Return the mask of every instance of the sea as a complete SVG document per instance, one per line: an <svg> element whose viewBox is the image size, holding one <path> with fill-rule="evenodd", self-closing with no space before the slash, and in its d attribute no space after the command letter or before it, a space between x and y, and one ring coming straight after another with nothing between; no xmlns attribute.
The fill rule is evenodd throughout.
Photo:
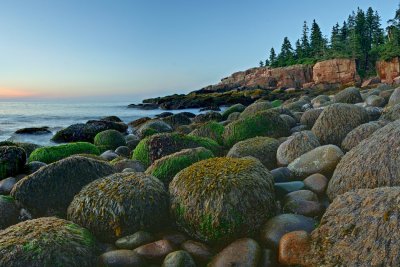
<svg viewBox="0 0 400 267"><path fill-rule="evenodd" d="M92 102L70 101L26 101L10 102L4 101L0 102L0 141L5 141L28 142L43 145L54 145L51 138L57 131L70 125L78 123L84 123L90 120L99 119L106 116L117 116L126 123L146 116L152 117L165 111L160 109L150 110L141 110L126 107L133 102L127 102L123 101L119 102ZM43 127L47 126L52 133L42 135L22 134L15 134L16 130L29 127ZM187 109L183 110L168 110L169 112L176 113L187 111L197 114L202 113L197 109Z"/></svg>

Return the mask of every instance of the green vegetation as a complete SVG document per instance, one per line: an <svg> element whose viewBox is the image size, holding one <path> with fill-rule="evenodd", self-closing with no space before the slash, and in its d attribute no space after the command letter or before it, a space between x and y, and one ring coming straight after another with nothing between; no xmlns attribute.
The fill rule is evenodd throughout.
<svg viewBox="0 0 400 267"><path fill-rule="evenodd" d="M242 112L246 107L244 105L240 104L236 104L232 106L231 106L225 110L222 114L223 119L226 120L230 114L234 113L235 112Z"/></svg>
<svg viewBox="0 0 400 267"><path fill-rule="evenodd" d="M107 130L97 134L94 139L94 144L103 152L107 150L114 150L118 147L127 145L124 137L119 131L113 130Z"/></svg>
<svg viewBox="0 0 400 267"><path fill-rule="evenodd" d="M280 53L276 54L274 48L271 48L268 59L262 65L274 67L282 67L297 64L313 64L318 61L335 58L353 58L356 60L358 73L363 77L370 75L376 75L375 66L377 60L389 60L394 57L400 56L400 5L395 13L395 17L388 21L388 27L384 30L381 25L381 19L377 11L375 11L370 7L365 11L359 8L354 13L354 10L340 26L338 22L332 28L330 38L324 37L317 22L313 20L310 33L306 20L303 25L302 36L295 43L295 47L293 48L288 38L284 38Z"/></svg>
<svg viewBox="0 0 400 267"><path fill-rule="evenodd" d="M210 122L205 123L190 133L191 136L203 137L211 139L222 145L223 144L223 140L222 136L224 131L224 126L219 123L214 121L210 121Z"/></svg>
<svg viewBox="0 0 400 267"><path fill-rule="evenodd" d="M58 146L42 147L37 149L32 152L29 158L29 162L38 161L43 162L49 164L67 157L78 154L90 154L99 155L99 149L92 144L85 142L78 142L76 143L71 143L59 145Z"/></svg>

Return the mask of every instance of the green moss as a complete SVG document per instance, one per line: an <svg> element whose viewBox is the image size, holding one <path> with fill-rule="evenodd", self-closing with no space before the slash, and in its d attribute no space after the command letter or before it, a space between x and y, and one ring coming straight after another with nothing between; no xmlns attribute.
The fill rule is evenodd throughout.
<svg viewBox="0 0 400 267"><path fill-rule="evenodd" d="M202 160L214 157L213 153L209 150L202 148L197 148L195 149L191 149L183 150L160 159L154 162L148 169L146 173L153 175L159 179L167 186L175 175L184 168L188 167L194 163Z"/></svg>
<svg viewBox="0 0 400 267"><path fill-rule="evenodd" d="M94 236L85 228L83 228L76 224L72 223L67 225L66 226L66 227L70 232L74 234L82 237L82 242L87 246L91 247L96 245L96 240Z"/></svg>
<svg viewBox="0 0 400 267"><path fill-rule="evenodd" d="M148 137L153 135L159 133L156 129L151 128L148 128L144 129L141 133L143 138L144 137Z"/></svg>
<svg viewBox="0 0 400 267"><path fill-rule="evenodd" d="M272 101L271 103L273 107L280 107L282 104L283 103L282 100L277 99L277 100Z"/></svg>
<svg viewBox="0 0 400 267"><path fill-rule="evenodd" d="M215 141L219 144L223 145L223 140L222 136L224 131L224 126L219 123L214 121L210 121L202 125L191 133L190 135L195 136L209 138Z"/></svg>
<svg viewBox="0 0 400 267"><path fill-rule="evenodd" d="M75 143L71 143L54 146L38 148L32 152L29 158L29 162L36 161L44 162L48 164L76 154L90 154L99 155L99 149L92 144L84 142L79 142Z"/></svg>
<svg viewBox="0 0 400 267"><path fill-rule="evenodd" d="M132 158L138 160L144 164L144 166L149 166L151 163L150 153L149 146L149 138L144 138L146 139L141 140L134 150L132 154Z"/></svg>
<svg viewBox="0 0 400 267"><path fill-rule="evenodd" d="M120 146L122 146L126 145L126 142L124 137L119 131L115 130L107 130L97 134L94 139L94 144L100 148L101 152L103 152L107 150L114 150Z"/></svg>
<svg viewBox="0 0 400 267"><path fill-rule="evenodd" d="M14 202L14 201L13 197L4 195L0 195L0 199L7 202Z"/></svg>
<svg viewBox="0 0 400 267"><path fill-rule="evenodd" d="M272 110L268 110L266 111L262 111L250 116L245 117L235 121L226 126L223 136L225 145L229 147L233 146L237 142L258 136L281 137L289 134L289 130L287 124L279 117L279 113Z"/></svg>
<svg viewBox="0 0 400 267"><path fill-rule="evenodd" d="M222 114L223 119L226 120L230 114L234 113L235 112L242 112L245 108L245 106L241 104L236 104L226 109Z"/></svg>

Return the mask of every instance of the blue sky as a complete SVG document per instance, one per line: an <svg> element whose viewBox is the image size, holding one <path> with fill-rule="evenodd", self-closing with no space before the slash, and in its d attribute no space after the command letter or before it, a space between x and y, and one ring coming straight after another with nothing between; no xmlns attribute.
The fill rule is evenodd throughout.
<svg viewBox="0 0 400 267"><path fill-rule="evenodd" d="M0 98L8 95L23 97L75 97L138 98L187 92L215 83L233 72L256 66L260 59L264 59L272 45L279 51L283 37L288 36L293 44L300 35L303 21L316 19L325 34L329 34L333 25L346 19L350 12L359 6L364 9L371 6L381 14L383 26L393 16L398 4L397 0L370 0L356 1L346 0L324 1L309 0L295 1L270 1L204 0L200 1L176 0L113 0L0 0Z"/></svg>

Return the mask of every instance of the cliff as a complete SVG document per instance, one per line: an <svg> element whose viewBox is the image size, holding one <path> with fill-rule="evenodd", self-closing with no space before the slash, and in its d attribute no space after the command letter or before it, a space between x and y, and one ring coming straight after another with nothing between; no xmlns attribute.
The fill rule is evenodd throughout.
<svg viewBox="0 0 400 267"><path fill-rule="evenodd" d="M392 84L394 80L394 78L398 77L400 74L400 62L398 57L396 57L389 61L378 61L376 64L376 69L379 76L384 83Z"/></svg>

